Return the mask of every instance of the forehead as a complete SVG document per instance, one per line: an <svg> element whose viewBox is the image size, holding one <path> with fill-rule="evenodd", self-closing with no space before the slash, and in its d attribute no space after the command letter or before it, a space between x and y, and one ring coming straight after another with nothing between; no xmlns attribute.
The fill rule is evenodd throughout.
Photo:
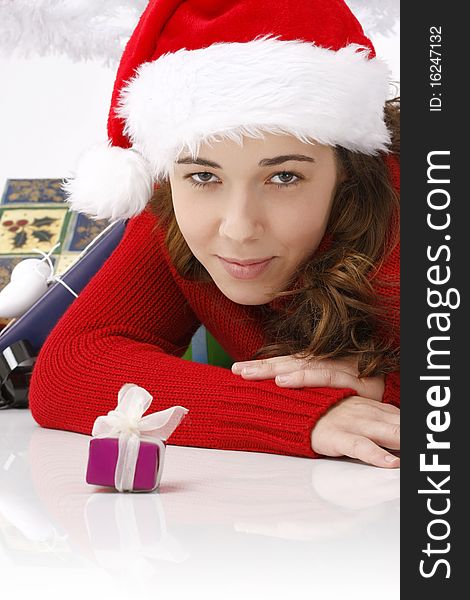
<svg viewBox="0 0 470 600"><path fill-rule="evenodd" d="M192 158L203 158L221 166L225 163L229 166L235 162L247 166L269 166L269 161L265 160L273 157L295 155L304 157L304 162L315 162L320 158L333 153L332 147L320 144L314 140L305 142L289 134L276 134L266 133L263 138L258 138L243 136L240 143L232 139L222 138L215 141L203 141L199 146L199 150L195 156L187 148L181 152L177 160L187 162Z"/></svg>

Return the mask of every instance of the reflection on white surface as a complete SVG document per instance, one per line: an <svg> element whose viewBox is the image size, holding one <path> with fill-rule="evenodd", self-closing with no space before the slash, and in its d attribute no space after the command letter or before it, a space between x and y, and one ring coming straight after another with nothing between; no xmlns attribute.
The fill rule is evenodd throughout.
<svg viewBox="0 0 470 600"><path fill-rule="evenodd" d="M38 428L27 411L5 411L0 414L0 568L10 565L1 578L7 583L22 577L25 595L30 584L24 574L39 568L50 570L48 598L58 598L68 580L78 597L93 585L96 593L102 586L118 598L136 594L144 598L158 591L168 598L254 598L290 598L300 594L311 598L320 593L322 599L359 598L399 598L399 471L381 469L346 460L329 459L315 460L264 454L168 446L160 491L147 494L123 494L86 484L85 477L89 436ZM85 568L84 579L73 574Z"/></svg>
<svg viewBox="0 0 470 600"><path fill-rule="evenodd" d="M138 499L129 494L112 494L112 498L107 494L94 494L88 498L85 509L85 518L88 534L93 546L95 555L103 566L108 566L112 569L119 568L120 563L128 564L130 557L140 555L146 558L152 558L180 563L188 557L187 553L175 538L169 534L167 530L163 506L159 494L148 494Z"/></svg>

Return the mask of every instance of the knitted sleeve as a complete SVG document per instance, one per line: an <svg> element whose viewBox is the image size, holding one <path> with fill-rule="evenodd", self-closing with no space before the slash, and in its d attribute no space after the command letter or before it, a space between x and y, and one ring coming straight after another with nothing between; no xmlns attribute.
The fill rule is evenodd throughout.
<svg viewBox="0 0 470 600"><path fill-rule="evenodd" d="M190 409L188 415L169 440L172 444L316 457L310 446L311 431L319 418L337 401L354 394L352 389L282 389L272 381L246 381L226 369L180 359L200 323L174 280L152 230L154 222L143 214L130 220L120 244L59 320L41 349L31 377L29 399L32 415L41 426L90 434L95 418L115 408L119 389L126 383L134 383L147 389L153 397L149 413L178 404Z"/></svg>

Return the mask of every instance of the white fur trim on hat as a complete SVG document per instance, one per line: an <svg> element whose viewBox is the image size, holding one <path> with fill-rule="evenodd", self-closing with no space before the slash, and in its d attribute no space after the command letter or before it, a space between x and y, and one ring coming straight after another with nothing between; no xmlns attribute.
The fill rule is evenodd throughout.
<svg viewBox="0 0 470 600"><path fill-rule="evenodd" d="M290 134L305 142L318 142L368 154L386 151L391 138L383 119L384 105L389 92L389 70L385 63L377 58L369 59L367 48L352 44L336 51L323 48L302 40L280 40L275 37L265 36L246 43L217 43L205 48L189 51L185 49L163 55L153 62L144 63L137 69L136 74L122 90L116 114L125 121L124 132L130 139L134 148L148 160L155 180L166 178L172 172L174 161L185 148L195 157L201 143L229 139L242 143L243 136L263 137L263 133Z"/></svg>
<svg viewBox="0 0 470 600"><path fill-rule="evenodd" d="M153 180L149 166L143 157L134 150L111 146L107 144L98 144L89 149L80 158L74 176L66 180L62 187L67 195L67 201L71 210L87 214L92 220L107 219L111 220L120 219L126 219L135 216L143 211L153 192Z"/></svg>

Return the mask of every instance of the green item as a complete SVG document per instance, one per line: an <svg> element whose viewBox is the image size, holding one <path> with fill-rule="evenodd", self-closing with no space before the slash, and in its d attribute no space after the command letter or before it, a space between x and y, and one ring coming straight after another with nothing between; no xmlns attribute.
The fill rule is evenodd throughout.
<svg viewBox="0 0 470 600"><path fill-rule="evenodd" d="M234 361L225 351L222 347L207 329L202 325L195 334L188 348L182 357L184 359L199 362L203 362L212 365L230 369Z"/></svg>

